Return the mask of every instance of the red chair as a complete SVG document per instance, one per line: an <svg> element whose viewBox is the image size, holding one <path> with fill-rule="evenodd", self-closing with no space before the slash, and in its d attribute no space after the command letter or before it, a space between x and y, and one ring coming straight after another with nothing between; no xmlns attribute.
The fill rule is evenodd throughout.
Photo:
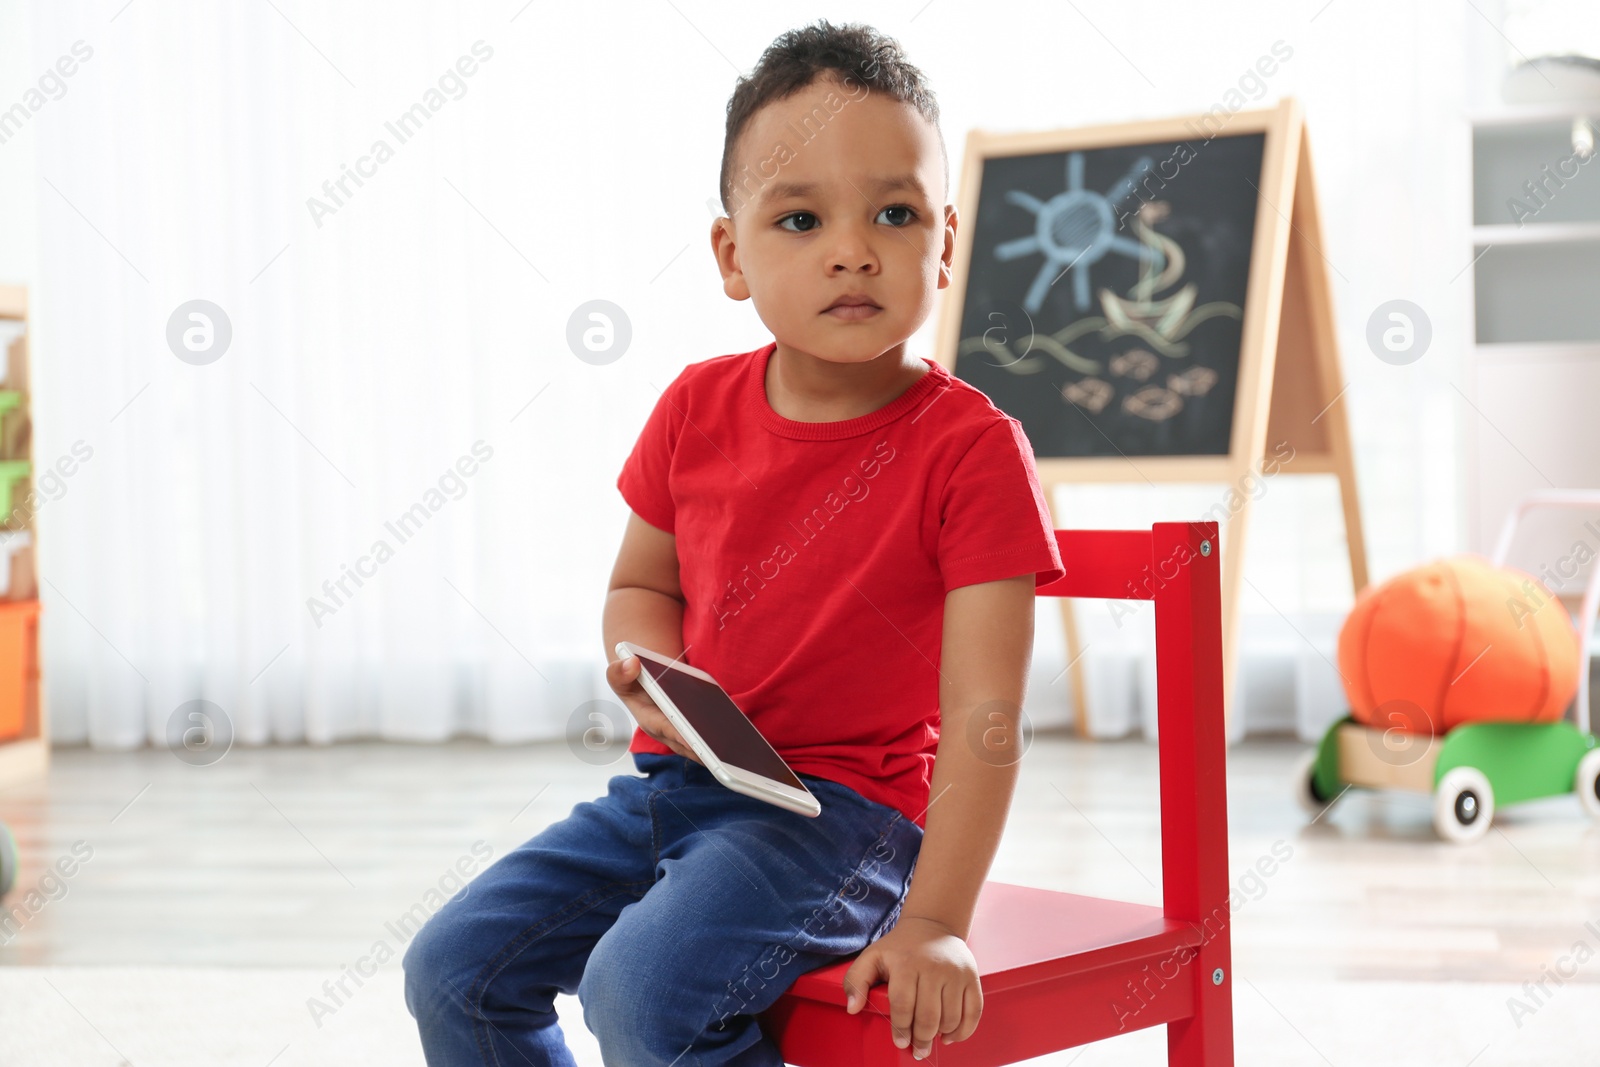
<svg viewBox="0 0 1600 1067"><path fill-rule="evenodd" d="M965 1041L943 1046L937 1037L924 1061L893 1045L886 984L874 986L862 1011L848 1014L842 982L850 957L803 975L762 1017L762 1025L794 1067L996 1067L1166 1023L1169 1067L1232 1067L1233 1055L1224 732L1217 523L1157 523L1150 531L1057 530L1066 577L1038 589L1038 595L1155 601L1163 902L1162 908L988 881L980 894L968 942L979 968L985 1006L978 1029Z"/></svg>

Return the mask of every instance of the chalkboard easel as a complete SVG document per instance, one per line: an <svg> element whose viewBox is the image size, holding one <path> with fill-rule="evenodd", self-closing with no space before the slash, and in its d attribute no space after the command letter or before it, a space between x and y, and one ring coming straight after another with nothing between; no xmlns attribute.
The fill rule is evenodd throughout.
<svg viewBox="0 0 1600 1067"><path fill-rule="evenodd" d="M1285 473L1337 475L1354 591L1365 588L1368 576L1327 269L1304 118L1297 101L1290 97L1271 109L1054 131L1008 134L970 132L961 181L953 285L941 309L936 357L948 370L984 391L1027 430L1056 526L1083 527L1085 517L1056 515L1055 486L1083 482L1213 482L1228 485L1221 521L1225 710L1231 721L1237 659L1238 607L1252 480ZM1069 668L1082 654L1073 603L1061 599ZM1069 671L1078 735L1087 736L1088 717L1082 671Z"/></svg>

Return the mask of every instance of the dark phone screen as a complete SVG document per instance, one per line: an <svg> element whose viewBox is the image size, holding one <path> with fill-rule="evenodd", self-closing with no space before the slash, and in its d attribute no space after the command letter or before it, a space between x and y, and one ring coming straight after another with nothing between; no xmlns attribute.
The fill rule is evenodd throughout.
<svg viewBox="0 0 1600 1067"><path fill-rule="evenodd" d="M790 770L746 716L719 686L641 655L638 659L643 669L648 670L677 708L722 761L804 791L806 787Z"/></svg>

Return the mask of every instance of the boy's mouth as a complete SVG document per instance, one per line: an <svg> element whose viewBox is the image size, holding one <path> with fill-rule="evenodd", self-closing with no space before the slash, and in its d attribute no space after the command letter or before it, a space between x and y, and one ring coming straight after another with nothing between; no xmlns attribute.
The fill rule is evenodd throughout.
<svg viewBox="0 0 1600 1067"><path fill-rule="evenodd" d="M856 321L870 318L882 311L881 307L864 294L848 294L838 298L822 312L846 321Z"/></svg>

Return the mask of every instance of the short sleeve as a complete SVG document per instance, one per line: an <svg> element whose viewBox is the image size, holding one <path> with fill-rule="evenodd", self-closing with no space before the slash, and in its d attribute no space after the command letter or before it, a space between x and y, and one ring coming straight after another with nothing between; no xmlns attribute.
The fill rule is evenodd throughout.
<svg viewBox="0 0 1600 1067"><path fill-rule="evenodd" d="M672 458L685 419L682 407L680 384L681 373L658 398L618 476L616 485L629 507L647 523L669 533L674 532L675 511L668 478Z"/></svg>
<svg viewBox="0 0 1600 1067"><path fill-rule="evenodd" d="M983 431L953 469L941 495L938 559L945 589L1034 573L1036 588L1065 576L1052 521L1036 472L1033 450L1019 421L1007 416Z"/></svg>

